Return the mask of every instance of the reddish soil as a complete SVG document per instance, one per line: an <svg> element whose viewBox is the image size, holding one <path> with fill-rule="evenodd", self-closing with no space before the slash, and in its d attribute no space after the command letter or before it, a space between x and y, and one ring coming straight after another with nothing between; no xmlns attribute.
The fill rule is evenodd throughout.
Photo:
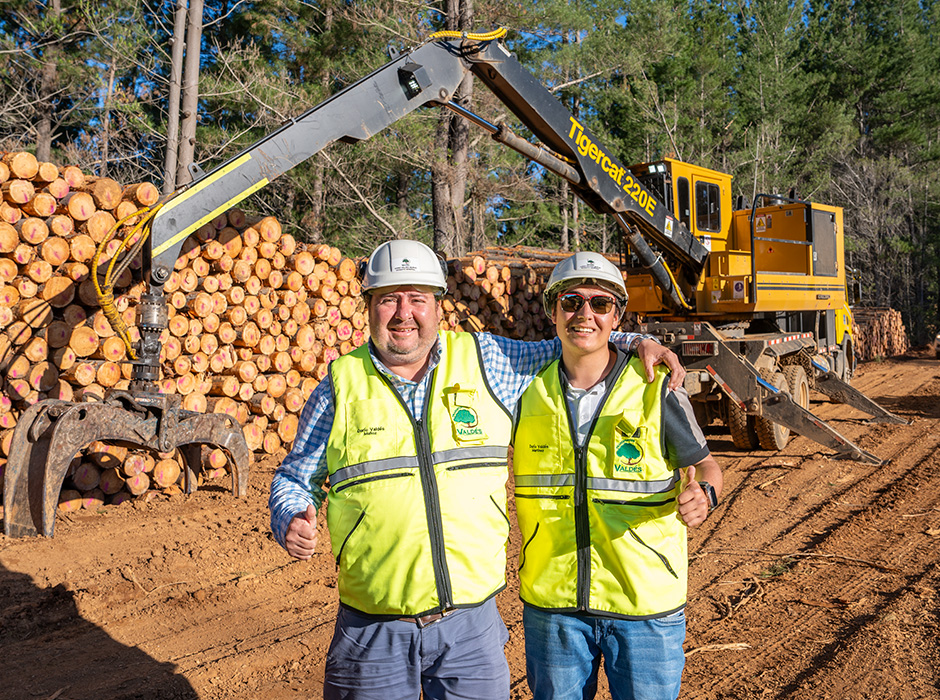
<svg viewBox="0 0 940 700"><path fill-rule="evenodd" d="M938 644L940 572L940 362L927 350L861 367L855 384L884 406L912 421L911 425L868 425L846 406L814 401L814 410L850 438L889 463L879 466L827 458L828 451L798 437L781 453L735 451L728 436L716 430L707 437L725 472L724 504L690 537L691 567L687 664L681 696L684 700L870 698L897 700L940 698L940 648ZM55 700L147 699L254 700L317 699L337 605L334 564L324 545L311 563L292 562L268 532L267 489L275 464L253 466L249 498L239 501L218 485L195 493L59 517L54 539L0 540L0 698ZM521 611L513 576L498 600L511 635L508 647L514 698L526 698ZM510 546L510 570L516 565L517 539Z"/></svg>

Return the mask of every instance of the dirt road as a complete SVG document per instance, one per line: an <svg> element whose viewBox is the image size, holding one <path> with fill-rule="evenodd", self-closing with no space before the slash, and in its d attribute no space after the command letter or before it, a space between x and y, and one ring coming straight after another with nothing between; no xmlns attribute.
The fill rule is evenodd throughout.
<svg viewBox="0 0 940 700"><path fill-rule="evenodd" d="M927 351L861 367L856 385L889 409L914 422L907 426L867 425L848 407L818 402L814 410L868 450L891 461L882 467L829 459L815 444L798 437L780 454L736 452L726 434L709 434L711 445L726 473L724 504L690 538L691 578L684 700L870 698L897 700L940 698L940 596L940 363ZM292 562L268 533L267 488L275 464L254 466L248 500L236 500L220 486L149 503L135 503L59 518L54 539L0 540L0 698L56 700L146 699L253 700L317 699L337 604L334 565L324 545L312 563ZM526 698L520 605L513 576L498 600L511 635L507 651L512 673L513 698ZM515 567L518 541L512 540L510 569Z"/></svg>

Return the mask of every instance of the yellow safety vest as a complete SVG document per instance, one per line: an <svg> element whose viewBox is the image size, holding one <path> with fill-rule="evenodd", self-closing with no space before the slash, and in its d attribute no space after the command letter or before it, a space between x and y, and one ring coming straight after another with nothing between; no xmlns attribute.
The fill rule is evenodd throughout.
<svg viewBox="0 0 940 700"><path fill-rule="evenodd" d="M523 395L513 445L513 462L517 516L523 539L519 573L522 599L533 606L554 611L579 611L631 619L657 618L681 609L685 604L688 566L686 528L676 513L676 498L681 488L680 474L664 460L660 402L667 371L658 370L655 381L647 384L642 363L634 356L626 363L621 356L608 378L607 391L584 446L577 449L557 360L542 371Z"/></svg>
<svg viewBox="0 0 940 700"><path fill-rule="evenodd" d="M453 606L468 607L480 604L505 587L506 544L509 530L506 501L507 452L511 431L511 416L495 397L485 379L479 348L472 334L440 332L441 361L432 374L424 415L415 420L371 359L366 345L332 362L330 371L336 414L327 445L329 484L327 518L332 547L339 571L338 586L342 603L365 613L385 615L423 615Z"/></svg>

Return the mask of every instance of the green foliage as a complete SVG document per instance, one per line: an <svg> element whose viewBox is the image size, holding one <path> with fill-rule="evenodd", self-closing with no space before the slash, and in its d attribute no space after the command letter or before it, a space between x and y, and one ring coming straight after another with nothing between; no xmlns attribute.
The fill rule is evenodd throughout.
<svg viewBox="0 0 940 700"><path fill-rule="evenodd" d="M861 270L868 303L900 308L917 343L937 325L940 264L940 179L938 172L940 105L940 3L929 0L550 0L538 3L481 1L457 4L479 31L508 26L507 45L550 91L626 164L673 156L734 175L735 194L796 191L800 196L845 207L847 263ZM42 109L50 113L54 158L98 172L104 167L118 179L162 181L173 1L61 0L61 14L50 1L6 0L0 22L0 148L35 148ZM195 160L207 171L386 62L386 49L406 50L444 26L448 3L389 0L206 0ZM435 139L440 110L427 108L360 144L334 144L254 195L244 206L259 214L274 214L298 238L338 245L349 255L365 254L379 241L398 235L434 241L430 163L451 163ZM563 182L471 126L465 213L476 244L560 246L615 250L613 225L576 200ZM506 122L518 135L536 141L505 105L477 83L471 109L493 123ZM41 79L46 65L55 65L54 91Z"/></svg>
<svg viewBox="0 0 940 700"><path fill-rule="evenodd" d="M774 562L758 574L759 578L764 579L778 578L786 574L792 569L796 562L795 558L786 556Z"/></svg>

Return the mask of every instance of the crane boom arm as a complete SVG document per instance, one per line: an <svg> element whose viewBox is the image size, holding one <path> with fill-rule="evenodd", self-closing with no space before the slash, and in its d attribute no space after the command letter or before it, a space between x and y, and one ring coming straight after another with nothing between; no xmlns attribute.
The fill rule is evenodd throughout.
<svg viewBox="0 0 940 700"><path fill-rule="evenodd" d="M367 139L423 105L445 105L490 131L494 138L567 180L575 193L595 211L613 216L644 264L648 266L669 299L678 306L686 305L671 276L646 242L646 237L699 275L709 253L597 138L574 116L498 41L451 40L426 43L396 58L273 132L169 199L153 219L150 243L150 283L161 286L169 277L184 241L192 232L335 141L354 142ZM531 144L504 126L495 126L450 100L468 71L478 78L541 142L542 146Z"/></svg>

